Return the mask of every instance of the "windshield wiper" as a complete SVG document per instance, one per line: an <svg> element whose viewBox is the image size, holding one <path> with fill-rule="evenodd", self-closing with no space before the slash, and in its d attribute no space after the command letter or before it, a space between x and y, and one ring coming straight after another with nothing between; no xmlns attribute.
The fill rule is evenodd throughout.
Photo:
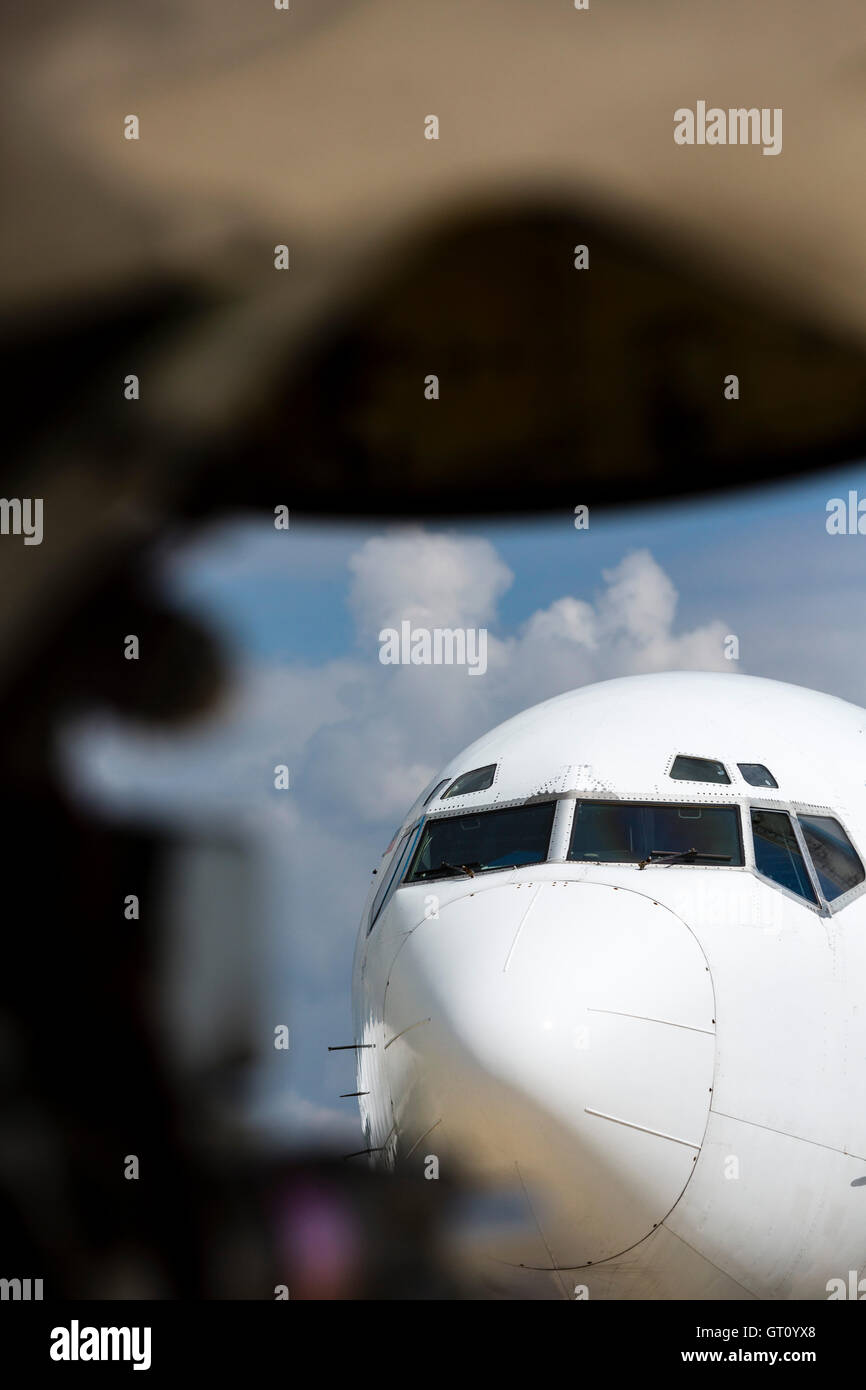
<svg viewBox="0 0 866 1390"><path fill-rule="evenodd" d="M731 862L731 856L714 854L702 852L695 848L691 848L683 851L650 850L646 857L638 862L638 869L644 869L649 862L660 861L666 864L670 864L695 857L716 862Z"/></svg>
<svg viewBox="0 0 866 1390"><path fill-rule="evenodd" d="M463 873L470 877L475 877L475 871L483 866L474 860L472 865L453 865L443 861L438 866L420 872L413 881L425 880L444 873Z"/></svg>

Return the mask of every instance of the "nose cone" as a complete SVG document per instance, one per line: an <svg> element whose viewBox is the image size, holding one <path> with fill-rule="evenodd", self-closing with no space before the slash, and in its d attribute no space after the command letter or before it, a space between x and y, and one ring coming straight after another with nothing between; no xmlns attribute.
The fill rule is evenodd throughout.
<svg viewBox="0 0 866 1390"><path fill-rule="evenodd" d="M579 1266L616 1256L645 1237L672 1209L691 1175L708 1119L715 1039L713 992L706 960L694 935L679 917L643 893L597 883L533 881L484 886L483 880L410 932L393 963L385 998L385 1062L399 1138L399 1155L452 1154L472 1170L494 1181L521 1185L538 1239L522 1262L561 1267Z"/></svg>

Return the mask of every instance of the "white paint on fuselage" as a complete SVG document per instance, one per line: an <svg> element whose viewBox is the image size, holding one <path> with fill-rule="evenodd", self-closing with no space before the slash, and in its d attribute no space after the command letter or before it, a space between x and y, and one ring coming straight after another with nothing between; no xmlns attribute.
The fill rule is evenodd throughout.
<svg viewBox="0 0 866 1390"><path fill-rule="evenodd" d="M531 1294L537 1281L559 1297L581 1282L593 1297L827 1297L827 1282L866 1265L866 1184L866 1118L866 895L858 888L828 909L815 909L756 874L744 811L745 866L591 864L560 861L400 887L367 935L369 907L389 858L374 879L359 935L353 983L359 1066L358 1081L366 1140L382 1161L422 1165L431 1152L492 1185L518 1187L526 1212L525 1225L491 1246L491 1287ZM824 694L740 675L673 673L622 679L571 692L527 711L482 737L443 769L437 781L495 761L496 781L486 792L428 804L424 815L491 809L541 794L818 809L839 819L862 857L866 839L866 711ZM681 782L667 776L676 753L721 760L732 775L731 785ZM774 772L779 790L748 786L737 773L737 763L762 763ZM423 813L419 800L403 822L407 828ZM431 894L438 900L438 917L427 917Z"/></svg>

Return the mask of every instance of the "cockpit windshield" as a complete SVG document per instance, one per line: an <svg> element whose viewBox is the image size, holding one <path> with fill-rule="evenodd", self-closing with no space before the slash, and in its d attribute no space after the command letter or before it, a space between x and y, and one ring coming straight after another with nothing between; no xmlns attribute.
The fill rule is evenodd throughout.
<svg viewBox="0 0 866 1390"><path fill-rule="evenodd" d="M578 801L576 805L568 859L592 863L683 864L696 863L705 865L740 866L744 864L738 810L735 806L722 806Z"/></svg>
<svg viewBox="0 0 866 1390"><path fill-rule="evenodd" d="M542 862L546 860L555 807L553 801L431 820L426 822L404 882L409 883L449 877L473 876L478 873Z"/></svg>

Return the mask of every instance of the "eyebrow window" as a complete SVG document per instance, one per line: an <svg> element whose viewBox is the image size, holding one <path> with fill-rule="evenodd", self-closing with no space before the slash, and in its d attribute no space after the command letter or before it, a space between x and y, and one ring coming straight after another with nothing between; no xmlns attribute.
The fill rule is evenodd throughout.
<svg viewBox="0 0 866 1390"><path fill-rule="evenodd" d="M670 777L675 780L682 780L708 782L719 784L730 784L730 779L724 765L719 761L681 755L677 755L670 770Z"/></svg>
<svg viewBox="0 0 866 1390"><path fill-rule="evenodd" d="M832 901L864 881L864 868L846 833L833 817L799 814L798 818L823 894L828 901Z"/></svg>
<svg viewBox="0 0 866 1390"><path fill-rule="evenodd" d="M427 806L441 791L447 784L449 779L446 778L435 785L432 790L423 801L423 806Z"/></svg>
<svg viewBox="0 0 866 1390"><path fill-rule="evenodd" d="M442 795L442 799L464 795L488 789L492 785L496 769L496 764L491 764L470 771L460 775Z"/></svg>
<svg viewBox="0 0 866 1390"><path fill-rule="evenodd" d="M766 766L760 764L738 763L738 768L745 781L750 785L759 787L778 788L777 782Z"/></svg>
<svg viewBox="0 0 866 1390"><path fill-rule="evenodd" d="M716 807L675 804L635 804L579 801L576 806L568 858L588 863L695 864L722 866L740 866L744 863L741 843L739 811L735 806Z"/></svg>
<svg viewBox="0 0 866 1390"><path fill-rule="evenodd" d="M756 869L761 873L783 887L816 905L817 900L790 818L787 813L751 808L751 819Z"/></svg>

